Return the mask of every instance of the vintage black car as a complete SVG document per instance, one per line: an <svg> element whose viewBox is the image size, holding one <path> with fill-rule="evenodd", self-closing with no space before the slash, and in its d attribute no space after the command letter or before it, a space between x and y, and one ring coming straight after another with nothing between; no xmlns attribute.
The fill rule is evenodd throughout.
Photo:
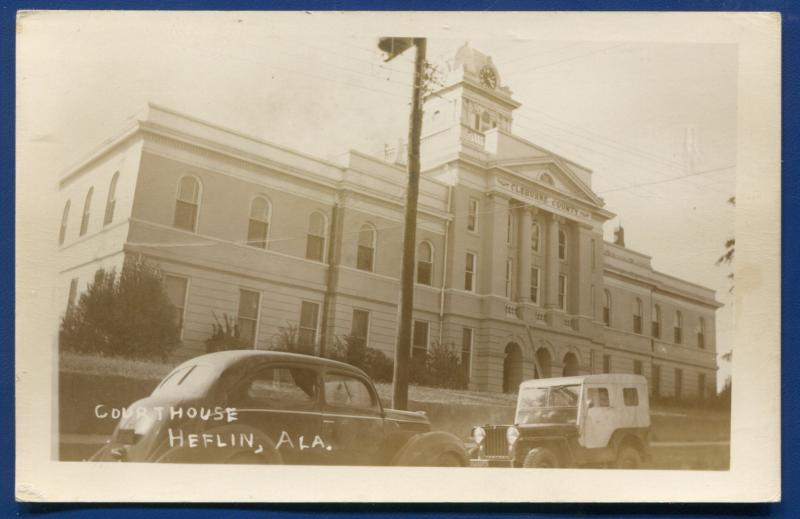
<svg viewBox="0 0 800 519"><path fill-rule="evenodd" d="M636 468L650 457L650 419L647 381L644 376L624 374L598 374L571 377L529 380L520 385L514 424L478 426L471 432L476 445L471 451L471 466L545 468L594 466L599 467Z"/></svg>
<svg viewBox="0 0 800 519"><path fill-rule="evenodd" d="M425 414L383 408L372 381L363 371L347 364L312 356L278 352L246 350L212 353L185 361L164 378L150 396L136 402L126 410L109 441L91 460L100 461L210 463L270 463L335 465L467 466L467 459L463 443L451 433L433 431Z"/></svg>

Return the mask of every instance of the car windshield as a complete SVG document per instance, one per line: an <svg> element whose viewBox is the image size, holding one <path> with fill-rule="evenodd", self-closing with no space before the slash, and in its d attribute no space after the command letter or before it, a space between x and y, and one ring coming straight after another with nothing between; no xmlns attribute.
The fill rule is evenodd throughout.
<svg viewBox="0 0 800 519"><path fill-rule="evenodd" d="M526 387L521 389L518 402L516 418L516 423L521 424L577 424L577 411L580 385L564 385L562 386L540 387Z"/></svg>
<svg viewBox="0 0 800 519"><path fill-rule="evenodd" d="M185 364L178 367L165 377L153 393L153 395L176 391L187 392L194 392L210 386L213 381L219 376L219 368L203 364Z"/></svg>

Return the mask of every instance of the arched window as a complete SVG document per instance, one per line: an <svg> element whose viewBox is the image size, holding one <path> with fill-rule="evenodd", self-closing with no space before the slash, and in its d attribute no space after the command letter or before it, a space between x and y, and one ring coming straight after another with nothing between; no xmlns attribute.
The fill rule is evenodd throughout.
<svg viewBox="0 0 800 519"><path fill-rule="evenodd" d="M551 186L555 185L554 184L554 181L551 175L547 173L542 173L540 177L540 181Z"/></svg>
<svg viewBox="0 0 800 519"><path fill-rule="evenodd" d="M634 333L641 334L642 332L642 319L643 307L641 299L636 298L634 307L633 322L633 329Z"/></svg>
<svg viewBox="0 0 800 519"><path fill-rule="evenodd" d="M538 223L534 221L531 228L531 247L532 251L537 253L540 252L540 241L541 229Z"/></svg>
<svg viewBox="0 0 800 519"><path fill-rule="evenodd" d="M424 241L419 244L419 247L417 253L417 283L428 286L432 285L433 248L429 242Z"/></svg>
<svg viewBox="0 0 800 519"><path fill-rule="evenodd" d="M201 189L199 181L195 178L191 176L184 176L179 180L176 202L174 221L174 227L192 232L196 231L201 193Z"/></svg>
<svg viewBox="0 0 800 519"><path fill-rule="evenodd" d="M92 196L93 196L93 187L90 187L87 193L85 198L82 217L79 236L85 235L87 231L90 216Z"/></svg>
<svg viewBox="0 0 800 519"><path fill-rule="evenodd" d="M654 338L660 338L661 322L661 310L659 305L653 305L651 325L652 329L651 331Z"/></svg>
<svg viewBox="0 0 800 519"><path fill-rule="evenodd" d="M558 256L559 260L565 260L567 256L567 239L566 234L563 230L559 230L558 235Z"/></svg>
<svg viewBox="0 0 800 519"><path fill-rule="evenodd" d="M677 345L682 343L682 329L683 325L682 320L682 315L680 311L676 311L674 321L674 341Z"/></svg>
<svg viewBox="0 0 800 519"><path fill-rule="evenodd" d="M326 220L324 215L319 212L314 212L310 215L307 239L306 258L315 261L323 261L325 249L326 233Z"/></svg>
<svg viewBox="0 0 800 519"><path fill-rule="evenodd" d="M611 314L612 300L610 292L608 290L604 290L603 311L603 321L606 326L610 326L611 322Z"/></svg>
<svg viewBox="0 0 800 519"><path fill-rule="evenodd" d="M119 176L119 172L115 172L115 173L112 177L109 187L104 217L103 226L107 225L113 221L116 199L116 189L118 181Z"/></svg>
<svg viewBox="0 0 800 519"><path fill-rule="evenodd" d="M375 248L376 240L376 232L373 226L369 224L363 224L359 232L357 256L357 269L368 271L373 271L374 265Z"/></svg>
<svg viewBox="0 0 800 519"><path fill-rule="evenodd" d="M270 222L271 208L269 201L265 198L261 196L257 196L252 200L250 209L247 240L247 245L264 249L266 248Z"/></svg>
<svg viewBox="0 0 800 519"><path fill-rule="evenodd" d="M698 322L697 341L699 349L705 348L705 321L703 317L700 317Z"/></svg>
<svg viewBox="0 0 800 519"><path fill-rule="evenodd" d="M62 213L62 217L61 224L59 232L59 245L62 245L64 242L66 234L68 221L71 202L72 201L68 200L65 205Z"/></svg>

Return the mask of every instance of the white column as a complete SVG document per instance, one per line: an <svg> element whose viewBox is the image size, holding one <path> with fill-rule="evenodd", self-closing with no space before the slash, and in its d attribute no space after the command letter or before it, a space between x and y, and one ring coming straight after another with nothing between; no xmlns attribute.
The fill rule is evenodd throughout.
<svg viewBox="0 0 800 519"><path fill-rule="evenodd" d="M559 217L553 214L548 216L546 225L547 229L546 236L545 259L545 308L558 308L558 286L559 266L558 249Z"/></svg>
<svg viewBox="0 0 800 519"><path fill-rule="evenodd" d="M517 300L521 302L530 302L531 271L531 238L532 218L531 211L526 207L522 207L518 209L518 224L517 279Z"/></svg>

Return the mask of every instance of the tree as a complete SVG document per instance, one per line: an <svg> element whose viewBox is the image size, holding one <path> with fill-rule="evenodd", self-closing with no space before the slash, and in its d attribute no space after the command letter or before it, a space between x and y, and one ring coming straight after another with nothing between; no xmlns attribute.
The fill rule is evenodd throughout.
<svg viewBox="0 0 800 519"><path fill-rule="evenodd" d="M98 270L93 281L75 305L70 306L62 319L59 338L61 348L65 350L133 358L158 358L165 360L180 343L180 327L176 310L166 294L161 271L156 267L140 258L126 261L119 276L115 271Z"/></svg>
<svg viewBox="0 0 800 519"><path fill-rule="evenodd" d="M735 251L735 237L726 240L724 245L725 249L725 253L718 258L716 262L716 266L725 265L731 265L734 259ZM735 196L730 198L726 201L734 207L736 202ZM733 283L734 274L730 273L728 277ZM732 283L730 290L732 293L733 289L733 285Z"/></svg>

